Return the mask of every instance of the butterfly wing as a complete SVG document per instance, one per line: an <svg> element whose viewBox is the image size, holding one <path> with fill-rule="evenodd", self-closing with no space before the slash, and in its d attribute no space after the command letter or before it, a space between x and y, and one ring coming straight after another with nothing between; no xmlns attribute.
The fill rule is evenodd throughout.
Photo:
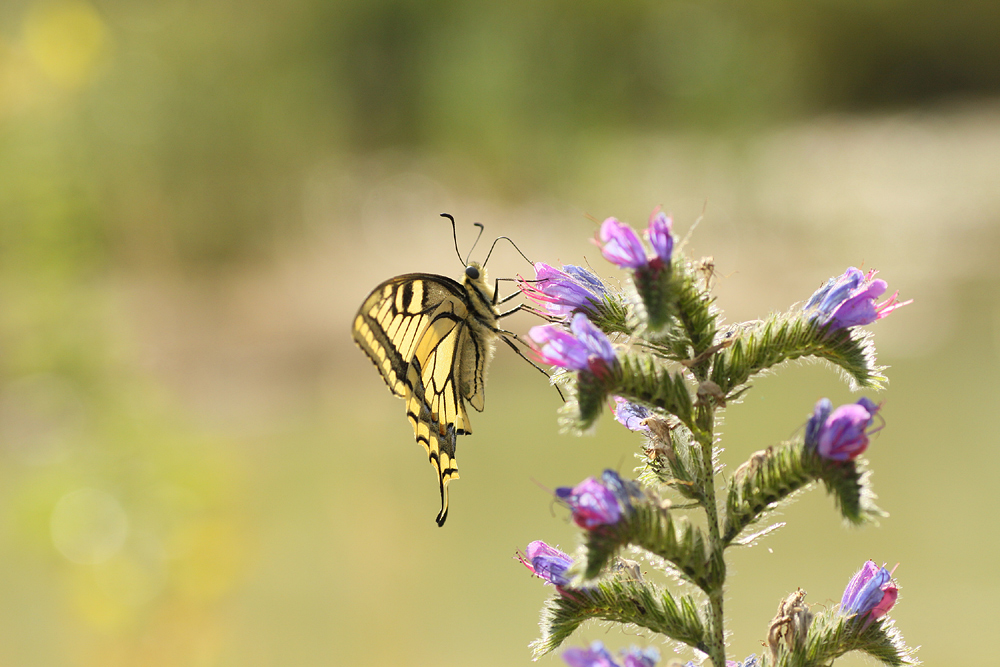
<svg viewBox="0 0 1000 667"><path fill-rule="evenodd" d="M484 404L483 381L492 346L486 338L494 333L478 321L470 308L469 295L465 287L445 277L426 274L409 274L391 279L375 289L365 302L355 319L353 335L356 342L375 364L392 392L405 400L407 415L418 443L423 446L438 476L441 500L437 523L443 526L448 512L448 482L459 477L455 454L458 435L472 433L463 398L481 410Z"/></svg>

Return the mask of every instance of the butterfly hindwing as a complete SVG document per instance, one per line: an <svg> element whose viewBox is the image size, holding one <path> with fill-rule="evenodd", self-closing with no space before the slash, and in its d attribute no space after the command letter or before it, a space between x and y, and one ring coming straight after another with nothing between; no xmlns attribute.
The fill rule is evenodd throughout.
<svg viewBox="0 0 1000 667"><path fill-rule="evenodd" d="M459 477L455 454L458 435L472 433L465 405L466 399L478 410L483 410L485 372L496 336L496 308L485 296L485 278L469 279L462 285L446 277L427 274L409 274L391 279L378 286L366 300L355 318L353 333L355 341L373 361L392 392L405 400L407 417L438 476L442 508L436 520L442 526L448 511L448 482Z"/></svg>

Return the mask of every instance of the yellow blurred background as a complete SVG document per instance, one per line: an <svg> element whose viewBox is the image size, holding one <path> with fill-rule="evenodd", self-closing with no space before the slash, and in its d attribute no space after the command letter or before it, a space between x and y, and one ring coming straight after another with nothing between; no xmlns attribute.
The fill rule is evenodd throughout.
<svg viewBox="0 0 1000 667"><path fill-rule="evenodd" d="M508 235L535 261L583 263L615 277L589 241L597 221L613 214L640 227L656 204L671 212L682 235L701 218L684 251L715 257L718 303L732 323L784 309L851 264L875 269L912 304L874 327L881 361L890 365L884 428L869 449L876 491L890 516L877 527L845 529L818 488L781 512L789 525L754 549L732 552L728 603L732 658L758 652L779 599L800 586L820 608L836 603L849 577L868 558L895 564L902 595L891 615L927 664L982 664L1000 579L997 568L997 368L1000 361L1000 11L993 2L694 2L675 1L473 3L463 0L246 0L6 0L0 17L0 666L525 665L547 589L511 557L534 538L573 549L577 532L547 491L609 468L631 471L641 440L605 418L592 438L559 435L556 396L535 371L501 348L490 374L488 406L461 445L462 480L453 485L448 526L436 528L437 486L402 411L348 335L355 309L378 281L412 270L460 276L444 211L457 216L461 248L472 244L474 220L486 223L486 236ZM819 397L855 401L832 369L806 362L765 377L724 415L724 462L731 471L753 451L792 436ZM658 640L592 624L575 638L618 646ZM488 266L494 278L531 271L513 250L501 244ZM508 326L521 333L535 322L525 315Z"/></svg>

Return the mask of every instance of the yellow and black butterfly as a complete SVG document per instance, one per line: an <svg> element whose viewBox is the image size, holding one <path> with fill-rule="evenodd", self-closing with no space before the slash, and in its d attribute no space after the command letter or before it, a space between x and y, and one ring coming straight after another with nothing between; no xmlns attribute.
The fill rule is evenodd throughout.
<svg viewBox="0 0 1000 667"><path fill-rule="evenodd" d="M457 436L472 433L465 401L481 412L485 405L484 387L486 372L498 337L521 354L508 337L517 337L497 327L499 319L519 310L521 305L501 314L499 305L517 296L518 291L500 300L497 283L490 289L484 268L477 263L463 260L466 266L463 283L438 274L414 273L394 277L377 286L366 299L355 317L352 329L353 340L373 361L392 393L404 399L407 417L414 430L416 441L424 447L440 482L441 508L436 520L441 527L449 514L448 483L459 477L455 456ZM455 221L450 215L441 214L451 220L454 232Z"/></svg>

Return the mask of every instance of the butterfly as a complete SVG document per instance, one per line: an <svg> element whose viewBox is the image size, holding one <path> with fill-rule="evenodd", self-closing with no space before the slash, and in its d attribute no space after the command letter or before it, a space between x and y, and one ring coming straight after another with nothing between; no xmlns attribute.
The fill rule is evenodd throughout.
<svg viewBox="0 0 1000 667"><path fill-rule="evenodd" d="M485 406L484 388L487 368L499 338L524 357L511 340L517 336L496 326L500 319L521 309L519 305L506 312L499 312L499 305L517 296L518 291L500 300L498 283L490 287L484 266L463 260L466 266L462 283L441 275L414 273L394 277L378 285L364 301L353 322L352 333L355 342L373 362L392 393L405 401L406 416L413 428L416 441L423 446L439 480L441 508L435 520L440 527L445 523L449 507L448 484L459 477L456 459L457 436L472 433L466 402L481 413ZM451 220L454 234L454 220L449 214L441 214Z"/></svg>

